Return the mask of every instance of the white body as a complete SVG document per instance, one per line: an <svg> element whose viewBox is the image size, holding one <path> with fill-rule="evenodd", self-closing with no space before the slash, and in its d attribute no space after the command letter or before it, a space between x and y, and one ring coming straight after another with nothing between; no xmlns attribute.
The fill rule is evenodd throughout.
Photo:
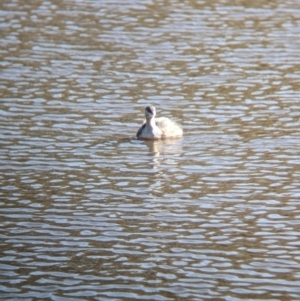
<svg viewBox="0 0 300 301"><path fill-rule="evenodd" d="M148 106L145 110L146 121L141 128L137 131L137 137L141 139L159 139L174 138L178 138L183 135L183 131L180 125L175 122L171 121L170 119L165 117L155 118L156 112L154 106Z"/></svg>

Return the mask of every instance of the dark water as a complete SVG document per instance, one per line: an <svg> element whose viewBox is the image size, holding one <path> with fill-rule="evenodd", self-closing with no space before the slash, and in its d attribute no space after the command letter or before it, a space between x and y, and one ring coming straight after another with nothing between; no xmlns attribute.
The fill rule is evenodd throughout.
<svg viewBox="0 0 300 301"><path fill-rule="evenodd" d="M182 1L17 1L1 1L0 20L1 34L0 69L0 223L1 227L0 300L202 300L300 300L300 146L300 5L298 1L216 1L212 2ZM183 124L185 136L178 140L143 142L133 138L143 119L143 109L148 104L155 105L159 114L169 117Z"/></svg>

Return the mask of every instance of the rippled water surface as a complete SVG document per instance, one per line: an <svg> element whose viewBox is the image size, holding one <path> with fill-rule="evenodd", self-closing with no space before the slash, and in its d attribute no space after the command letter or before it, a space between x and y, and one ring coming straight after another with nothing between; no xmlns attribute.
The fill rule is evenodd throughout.
<svg viewBox="0 0 300 301"><path fill-rule="evenodd" d="M285 1L149 1L70 1L1 1L0 8L1 45L0 58L0 144L0 247L0 300L214 300L300 300L300 294L300 54L300 2L295 0ZM144 107L149 104L155 105L158 113L181 123L185 133L183 139L152 142L137 141L134 136L142 122Z"/></svg>

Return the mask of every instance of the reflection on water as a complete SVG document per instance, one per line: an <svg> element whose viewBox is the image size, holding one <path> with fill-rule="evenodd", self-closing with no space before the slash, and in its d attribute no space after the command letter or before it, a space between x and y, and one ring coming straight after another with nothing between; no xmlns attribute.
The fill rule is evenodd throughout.
<svg viewBox="0 0 300 301"><path fill-rule="evenodd" d="M298 1L247 3L243 1L228 1L202 2L173 0L162 4L155 1L42 1L27 2L16 0L0 4L1 36L0 85L2 93L0 105L0 197L1 253L0 300L228 300L298 300L300 293L299 220L300 172L298 167L300 154L299 53L300 7ZM134 136L142 121L144 106L152 103L167 117L180 121L186 133L182 139L148 142L136 140Z"/></svg>

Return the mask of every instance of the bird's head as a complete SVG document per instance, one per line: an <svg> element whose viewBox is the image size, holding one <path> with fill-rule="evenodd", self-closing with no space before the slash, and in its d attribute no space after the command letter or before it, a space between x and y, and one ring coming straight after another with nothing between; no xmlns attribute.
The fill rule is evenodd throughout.
<svg viewBox="0 0 300 301"><path fill-rule="evenodd" d="M147 106L145 109L145 115L146 119L148 119L154 117L156 115L156 111L154 106Z"/></svg>

